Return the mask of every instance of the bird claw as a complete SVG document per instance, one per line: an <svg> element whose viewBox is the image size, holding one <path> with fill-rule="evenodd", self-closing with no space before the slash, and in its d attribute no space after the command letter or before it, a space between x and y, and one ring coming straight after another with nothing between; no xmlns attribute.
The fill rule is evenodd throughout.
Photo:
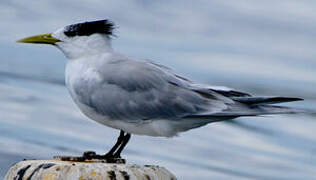
<svg viewBox="0 0 316 180"><path fill-rule="evenodd" d="M107 163L112 163L125 164L126 162L126 160L121 158L120 156L116 156L111 154L99 155L95 153L97 152L91 151L85 151L82 156L54 156L53 160L54 159L56 160L67 161L82 162L89 161Z"/></svg>

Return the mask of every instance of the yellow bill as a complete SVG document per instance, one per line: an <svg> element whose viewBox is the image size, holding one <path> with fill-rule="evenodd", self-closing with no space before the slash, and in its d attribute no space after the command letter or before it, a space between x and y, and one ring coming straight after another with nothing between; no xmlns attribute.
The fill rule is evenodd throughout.
<svg viewBox="0 0 316 180"><path fill-rule="evenodd" d="M52 44L54 45L55 43L61 41L57 39L56 39L50 35L52 35L52 33L48 33L50 34L44 34L28 37L17 41L17 42L22 43L29 43L46 44Z"/></svg>

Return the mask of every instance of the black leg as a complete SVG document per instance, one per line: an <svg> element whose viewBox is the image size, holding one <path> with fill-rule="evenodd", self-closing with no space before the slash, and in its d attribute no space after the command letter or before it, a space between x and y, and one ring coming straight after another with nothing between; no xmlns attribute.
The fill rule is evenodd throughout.
<svg viewBox="0 0 316 180"><path fill-rule="evenodd" d="M66 156L57 156L53 158L56 159L64 161L84 161L96 159L103 161L101 162L114 163L125 163L125 159L121 159L120 155L124 148L127 144L130 139L131 135L128 133L124 134L126 133L122 130L121 129L120 134L115 144L110 150L107 154L103 155L99 155L97 154L93 151L88 151L84 152L83 156L78 157Z"/></svg>
<svg viewBox="0 0 316 180"><path fill-rule="evenodd" d="M120 133L119 137L118 137L116 142L115 144L108 153L105 154L105 157L113 157L114 154L117 149L122 143L122 140L123 142L125 136L124 135L124 131L121 130Z"/></svg>
<svg viewBox="0 0 316 180"><path fill-rule="evenodd" d="M130 139L131 135L129 133L125 133L127 134L125 135L123 141L120 146L118 150L117 150L113 156L115 157L113 158L120 158L121 156L120 155L123 150L127 144Z"/></svg>

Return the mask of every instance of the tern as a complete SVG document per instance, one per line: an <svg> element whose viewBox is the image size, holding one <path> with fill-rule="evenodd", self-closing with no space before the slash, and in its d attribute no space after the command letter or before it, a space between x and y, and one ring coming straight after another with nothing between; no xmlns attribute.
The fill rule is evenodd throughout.
<svg viewBox="0 0 316 180"><path fill-rule="evenodd" d="M24 43L50 44L61 50L67 58L65 73L65 82L73 101L85 115L91 119L109 127L120 130L120 134L114 146L105 155L85 154L91 158L113 159L121 157L121 153L130 139L131 134L153 136L172 137L181 132L200 127L213 122L228 120L243 116L254 116L270 114L277 114L298 113L302 110L283 106L277 106L273 104L279 103L303 100L302 98L273 96L269 97L260 97L225 87L208 85L195 82L176 74L169 68L152 61L135 58L114 51L111 44L114 34L115 24L108 19L72 24L59 29L53 33L32 36L18 41Z"/></svg>

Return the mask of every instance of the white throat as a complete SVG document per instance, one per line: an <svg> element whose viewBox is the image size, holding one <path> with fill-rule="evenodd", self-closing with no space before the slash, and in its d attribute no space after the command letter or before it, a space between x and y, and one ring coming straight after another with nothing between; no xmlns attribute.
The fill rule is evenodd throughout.
<svg viewBox="0 0 316 180"><path fill-rule="evenodd" d="M64 40L66 41L57 42L56 45L65 55L68 59L75 59L87 56L95 55L110 52L114 51L113 50L111 44L111 38L105 35L101 34L92 34L94 35L86 36L78 36Z"/></svg>

